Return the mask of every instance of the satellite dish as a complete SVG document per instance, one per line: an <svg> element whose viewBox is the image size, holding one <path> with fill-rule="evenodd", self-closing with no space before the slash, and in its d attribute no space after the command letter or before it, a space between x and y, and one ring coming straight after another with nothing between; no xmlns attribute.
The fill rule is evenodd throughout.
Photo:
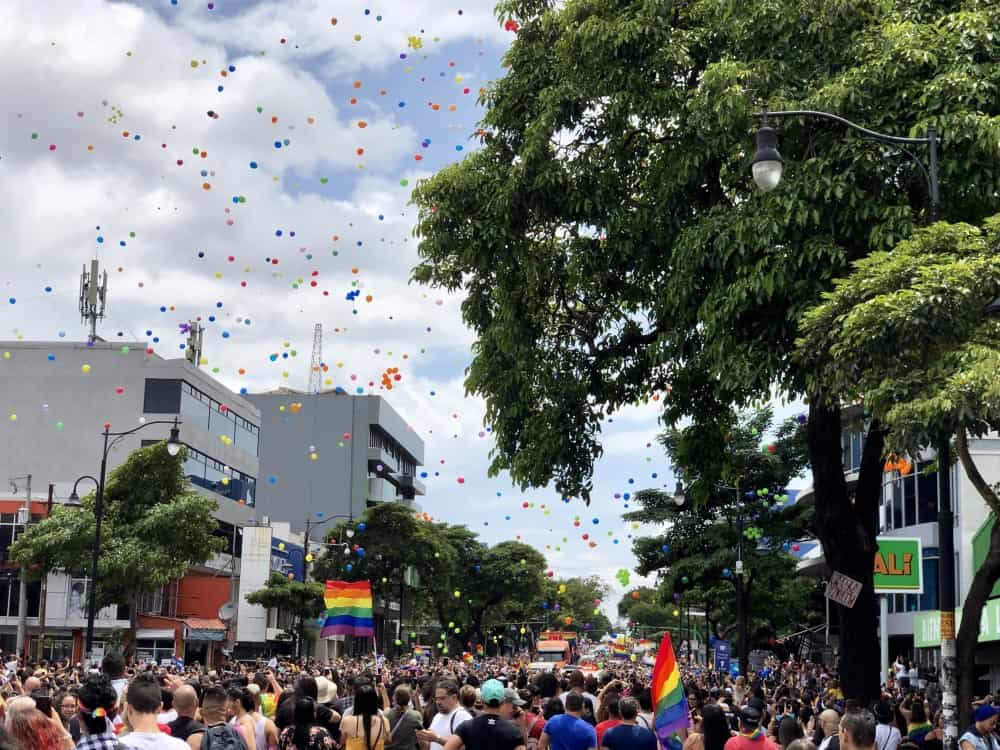
<svg viewBox="0 0 1000 750"><path fill-rule="evenodd" d="M219 619L225 621L232 620L236 614L236 608L230 601L220 607L218 614Z"/></svg>

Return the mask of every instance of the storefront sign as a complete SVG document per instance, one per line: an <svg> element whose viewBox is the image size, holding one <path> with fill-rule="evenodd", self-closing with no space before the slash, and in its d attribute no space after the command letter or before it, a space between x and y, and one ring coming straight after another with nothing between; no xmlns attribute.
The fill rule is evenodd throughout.
<svg viewBox="0 0 1000 750"><path fill-rule="evenodd" d="M877 538L878 547L874 562L874 592L883 594L900 593L923 594L921 541L917 538L905 538L886 536L881 536Z"/></svg>
<svg viewBox="0 0 1000 750"><path fill-rule="evenodd" d="M914 646L918 648L939 647L941 640L940 611L916 612L914 618ZM983 610L980 622L980 629L979 642L1000 641L1000 598L989 600ZM961 621L962 611L959 607L955 612L956 623Z"/></svg>

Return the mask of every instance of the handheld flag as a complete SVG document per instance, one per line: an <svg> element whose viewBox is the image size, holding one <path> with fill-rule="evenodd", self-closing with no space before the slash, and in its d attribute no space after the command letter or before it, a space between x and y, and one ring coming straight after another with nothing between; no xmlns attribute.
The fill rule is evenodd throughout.
<svg viewBox="0 0 1000 750"><path fill-rule="evenodd" d="M325 638L334 635L350 635L360 637L374 637L374 628L371 586L369 581L346 582L342 581L326 581L324 598L327 609L325 622L321 631L321 637Z"/></svg>
<svg viewBox="0 0 1000 750"><path fill-rule="evenodd" d="M651 692L655 716L655 731L662 747L666 750L680 750L682 741L678 733L690 726L689 709L679 669L675 657L669 632L665 632L659 650L653 672Z"/></svg>

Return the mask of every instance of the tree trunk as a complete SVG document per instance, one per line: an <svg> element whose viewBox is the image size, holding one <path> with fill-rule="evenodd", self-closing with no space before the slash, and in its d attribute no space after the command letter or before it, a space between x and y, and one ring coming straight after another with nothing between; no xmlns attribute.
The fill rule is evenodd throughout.
<svg viewBox="0 0 1000 750"><path fill-rule="evenodd" d="M128 604L129 608L129 629L126 639L123 654L126 664L131 663L135 657L137 646L138 620L140 597L141 595L137 592L133 592L129 594Z"/></svg>
<svg viewBox="0 0 1000 750"><path fill-rule="evenodd" d="M956 448L965 473L993 514L994 524L991 532L989 551L982 565L975 573L965 599L961 624L958 634L958 715L960 727L971 710L971 703L975 688L974 679L975 657L982 611L996 583L1000 578L1000 524L996 520L1000 512L1000 499L995 491L983 478L969 451L967 432L963 428L956 433Z"/></svg>
<svg viewBox="0 0 1000 750"><path fill-rule="evenodd" d="M873 562L876 549L877 518L883 463L884 433L874 422L866 438L857 488L852 501L843 471L841 436L842 429L840 408L822 403L822 397L814 396L810 400L807 440L814 487L816 532L821 542L828 568L862 583L861 591L853 607L849 608L834 604L840 615L839 674L844 697L858 699L866 706L880 697L880 651L877 633L877 617L873 581Z"/></svg>

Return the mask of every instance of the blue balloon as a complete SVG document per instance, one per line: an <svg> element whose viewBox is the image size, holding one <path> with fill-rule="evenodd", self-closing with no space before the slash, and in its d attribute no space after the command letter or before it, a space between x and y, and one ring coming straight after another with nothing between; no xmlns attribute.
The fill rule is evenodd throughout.
<svg viewBox="0 0 1000 750"><path fill-rule="evenodd" d="M361 522L357 524L357 531L360 532L364 532L366 529L366 524L363 522Z"/></svg>
<svg viewBox="0 0 1000 750"><path fill-rule="evenodd" d="M351 572L353 569L353 565L349 563L345 566L345 568L347 572Z"/></svg>
<svg viewBox="0 0 1000 750"><path fill-rule="evenodd" d="M358 557L364 557L365 553L365 552L364 548L359 547L356 553Z"/></svg>
<svg viewBox="0 0 1000 750"><path fill-rule="evenodd" d="M723 568L722 573L723 577L728 578L731 576L731 570L727 568Z"/></svg>
<svg viewBox="0 0 1000 750"><path fill-rule="evenodd" d="M668 544L664 544L661 548L661 552L664 554L668 554L670 548Z"/></svg>

